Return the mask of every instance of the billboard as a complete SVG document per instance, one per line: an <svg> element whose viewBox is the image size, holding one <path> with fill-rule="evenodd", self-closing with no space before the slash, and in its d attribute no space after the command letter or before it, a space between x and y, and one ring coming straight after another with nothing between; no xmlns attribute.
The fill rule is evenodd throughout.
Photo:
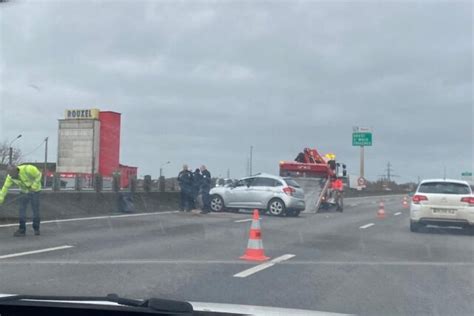
<svg viewBox="0 0 474 316"><path fill-rule="evenodd" d="M69 110L65 110L65 119L99 119L99 114L100 110L98 109L67 109Z"/></svg>

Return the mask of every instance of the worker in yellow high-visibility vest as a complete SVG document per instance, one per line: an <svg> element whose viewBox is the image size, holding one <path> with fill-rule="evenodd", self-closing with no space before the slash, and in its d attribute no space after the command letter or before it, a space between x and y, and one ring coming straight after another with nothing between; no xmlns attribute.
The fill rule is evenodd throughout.
<svg viewBox="0 0 474 316"><path fill-rule="evenodd" d="M9 189L13 185L17 186L20 190L19 206L19 229L14 234L15 237L21 237L26 235L26 211L29 203L30 203L33 211L33 227L35 235L40 235L40 222L39 199L39 194L41 190L41 182L42 174L34 165L21 165L19 166L9 166L7 170L8 174L4 184L0 192L0 204L3 203Z"/></svg>

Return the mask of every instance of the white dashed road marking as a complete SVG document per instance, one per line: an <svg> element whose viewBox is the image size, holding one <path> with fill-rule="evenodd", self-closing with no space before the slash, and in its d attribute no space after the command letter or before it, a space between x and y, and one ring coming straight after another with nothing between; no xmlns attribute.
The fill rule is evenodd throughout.
<svg viewBox="0 0 474 316"><path fill-rule="evenodd" d="M403 214L400 212L396 212L398 213L394 213L394 216L397 216Z"/></svg>
<svg viewBox="0 0 474 316"><path fill-rule="evenodd" d="M51 248L47 248L43 249L30 251L17 253L5 255L0 256L0 260L2 259L6 259L11 258L24 256L34 254L49 252L53 251L67 249L72 248L74 247L69 245L65 245L63 246L55 247Z"/></svg>
<svg viewBox="0 0 474 316"><path fill-rule="evenodd" d="M374 223L370 223L359 227L361 229L366 229L370 227L376 225Z"/></svg>
<svg viewBox="0 0 474 316"><path fill-rule="evenodd" d="M296 256L292 254L286 254L284 255L276 258L268 262L259 265L249 269L243 271L239 273L234 275L234 277L240 278L244 278L256 273L273 266L274 265L290 259Z"/></svg>
<svg viewBox="0 0 474 316"><path fill-rule="evenodd" d="M102 219L123 218L132 217L149 216L167 214L178 213L178 211L168 211L164 212L147 213L127 214L120 215L102 216L92 217L76 218L68 219L52 220L42 221L41 224L57 223L68 222L80 221L97 220ZM0 225L0 228L9 227L14 227L18 226L18 223L14 224L8 224ZM27 225L31 225L33 223L29 222L28 221Z"/></svg>
<svg viewBox="0 0 474 316"><path fill-rule="evenodd" d="M233 222L237 223L248 222L254 220L251 218L247 219L237 220ZM259 218L260 221L262 218Z"/></svg>

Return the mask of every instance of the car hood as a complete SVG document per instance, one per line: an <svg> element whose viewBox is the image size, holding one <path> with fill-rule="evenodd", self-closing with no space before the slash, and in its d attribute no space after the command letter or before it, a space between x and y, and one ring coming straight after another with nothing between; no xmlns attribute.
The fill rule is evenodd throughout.
<svg viewBox="0 0 474 316"><path fill-rule="evenodd" d="M332 312L317 311L298 309L280 308L276 307L256 306L248 305L230 304L212 303L194 302L190 302L193 307L196 311L207 311L218 312L233 313L250 315L261 316L259 315L274 316L288 315L301 316L329 316L352 315L352 314L330 313Z"/></svg>
<svg viewBox="0 0 474 316"><path fill-rule="evenodd" d="M222 313L230 313L250 315L261 316L259 315L274 316L288 315L301 316L333 316L354 315L352 314L346 314L318 311L300 309L296 309L272 307L247 305L199 302L189 302L195 311L204 311ZM120 305L116 303L107 301L90 301L86 300L82 301L72 301L56 300L51 302L58 302L77 304L107 305ZM0 294L0 298L15 295L13 294ZM49 302L51 300L42 300L45 302Z"/></svg>
<svg viewBox="0 0 474 316"><path fill-rule="evenodd" d="M227 186L218 186L220 187L215 187L211 188L210 193L211 194L217 194L225 192L231 189Z"/></svg>

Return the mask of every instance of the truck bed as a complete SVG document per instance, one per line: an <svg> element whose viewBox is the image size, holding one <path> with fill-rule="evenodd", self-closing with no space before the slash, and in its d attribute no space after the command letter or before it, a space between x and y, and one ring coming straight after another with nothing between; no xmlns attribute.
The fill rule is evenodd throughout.
<svg viewBox="0 0 474 316"><path fill-rule="evenodd" d="M294 177L293 179L299 184L304 191L305 197L306 209L303 211L306 213L314 213L317 211L317 207L319 207L320 200L322 192L323 192L323 188L321 188L321 178L309 178L301 177L303 178ZM324 179L325 187L327 179Z"/></svg>

